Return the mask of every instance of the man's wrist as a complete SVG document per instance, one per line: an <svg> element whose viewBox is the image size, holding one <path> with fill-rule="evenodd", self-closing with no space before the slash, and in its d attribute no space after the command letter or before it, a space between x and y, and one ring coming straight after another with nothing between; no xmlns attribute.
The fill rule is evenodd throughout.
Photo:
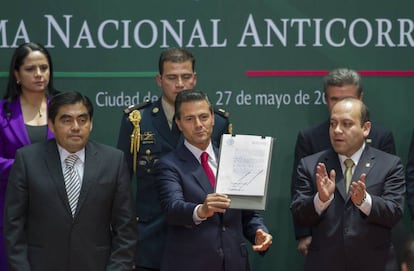
<svg viewBox="0 0 414 271"><path fill-rule="evenodd" d="M203 205L201 203L199 206L198 204L196 211L198 218L201 218L199 219L203 220L207 218L201 214Z"/></svg>
<svg viewBox="0 0 414 271"><path fill-rule="evenodd" d="M363 198L359 204L357 204L355 205L359 207L365 202L366 198L366 193L365 193Z"/></svg>
<svg viewBox="0 0 414 271"><path fill-rule="evenodd" d="M319 198L319 200L323 203L325 203L331 199L332 195L332 194L328 197L326 199L322 199L321 196L320 192L318 196Z"/></svg>

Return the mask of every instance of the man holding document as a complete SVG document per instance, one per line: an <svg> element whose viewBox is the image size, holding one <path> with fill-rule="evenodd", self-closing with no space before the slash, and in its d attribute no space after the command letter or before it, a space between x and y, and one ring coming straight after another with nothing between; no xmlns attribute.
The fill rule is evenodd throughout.
<svg viewBox="0 0 414 271"><path fill-rule="evenodd" d="M168 226L167 240L160 270L175 271L191 271L195 270L204 271L249 271L248 252L245 238L252 242L254 251L266 252L272 243L272 238L264 224L262 217L256 211L229 209L231 201L227 195L214 192L215 179L217 168L217 155L218 151L211 143L211 135L214 123L214 117L212 107L206 95L201 92L193 90L184 90L177 95L175 103L175 120L185 139L184 143L175 150L160 159L157 168L157 179L159 187L161 206L166 215Z"/></svg>

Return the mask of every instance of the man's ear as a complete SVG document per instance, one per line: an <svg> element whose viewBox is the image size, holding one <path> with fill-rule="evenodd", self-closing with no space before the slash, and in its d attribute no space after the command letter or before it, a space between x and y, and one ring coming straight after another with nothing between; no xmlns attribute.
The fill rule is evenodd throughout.
<svg viewBox="0 0 414 271"><path fill-rule="evenodd" d="M366 121L363 125L363 133L365 138L369 135L371 127L371 123L370 121Z"/></svg>

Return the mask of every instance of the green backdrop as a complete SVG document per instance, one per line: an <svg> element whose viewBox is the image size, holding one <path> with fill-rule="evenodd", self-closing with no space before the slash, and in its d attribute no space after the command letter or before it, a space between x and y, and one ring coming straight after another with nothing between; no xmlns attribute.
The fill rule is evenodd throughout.
<svg viewBox="0 0 414 271"><path fill-rule="evenodd" d="M414 25L412 12L414 5L411 1L403 0L396 4L389 1L360 1L350 0L326 1L271 0L239 1L232 0L122 1L64 1L60 0L33 2L16 0L3 3L0 12L0 85L5 89L8 66L14 47L25 41L37 41L47 46L52 55L56 74L55 86L62 91L75 90L85 93L94 101L96 112L92 137L99 142L115 145L123 108L132 103L140 102L147 96L152 98L161 94L154 80L159 53L166 47L186 46L196 55L197 88L207 92L216 105L229 110L235 133L273 136L275 140L267 209L263 214L274 238L274 245L264 258L251 253L253 270L301 270L303 259L296 249L289 207L290 182L294 146L298 130L320 122L328 116L322 97L322 72L338 67L348 67L361 71L384 72L364 77L365 101L371 109L372 121L393 130L399 154L405 163L412 129L413 72L413 67ZM408 231L410 222L406 213L404 220ZM270 71L274 71L273 76L264 76Z"/></svg>

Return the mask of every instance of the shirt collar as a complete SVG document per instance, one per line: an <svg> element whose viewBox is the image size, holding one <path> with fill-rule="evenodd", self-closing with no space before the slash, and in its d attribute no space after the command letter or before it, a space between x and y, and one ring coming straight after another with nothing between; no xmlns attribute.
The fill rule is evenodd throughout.
<svg viewBox="0 0 414 271"><path fill-rule="evenodd" d="M163 109L170 128L170 129L172 128L172 124L175 112L175 110L174 106L173 106L168 103L163 99L161 97L161 104Z"/></svg>
<svg viewBox="0 0 414 271"><path fill-rule="evenodd" d="M57 145L60 156L61 161L63 164L65 160L69 155L74 154L76 154L79 158L82 163L86 162L85 161L85 148L83 148L77 152L75 153L70 153L65 149L58 144Z"/></svg>
<svg viewBox="0 0 414 271"><path fill-rule="evenodd" d="M349 158L353 160L355 167L356 167L362 155L362 153L365 147L365 142L364 142L360 149L359 149L350 157L345 156L345 155L338 154L339 159L341 163L341 166L343 166L345 160Z"/></svg>
<svg viewBox="0 0 414 271"><path fill-rule="evenodd" d="M208 146L205 150L202 150L192 145L186 140L184 140L184 144L197 159L201 164L201 160L200 157L203 152L207 152L209 155L209 161L214 162L212 163L216 164L216 156L214 150L212 146L211 141L210 142Z"/></svg>

